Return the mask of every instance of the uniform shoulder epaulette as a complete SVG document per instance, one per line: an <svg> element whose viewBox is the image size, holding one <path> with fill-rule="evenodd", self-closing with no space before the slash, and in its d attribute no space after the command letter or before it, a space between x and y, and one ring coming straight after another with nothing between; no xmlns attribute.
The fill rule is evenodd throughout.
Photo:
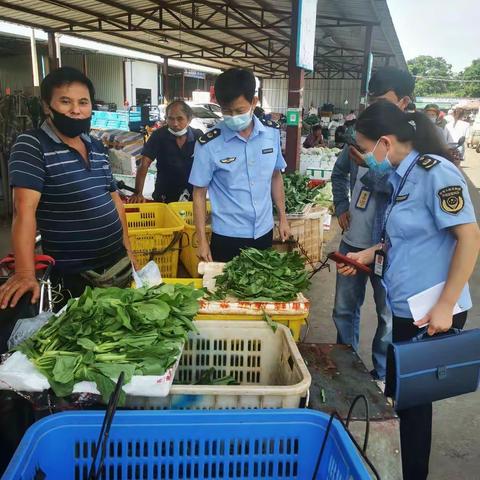
<svg viewBox="0 0 480 480"><path fill-rule="evenodd" d="M437 159L435 159L426 155L423 155L416 163L417 163L417 165L428 171L429 170L430 170L439 164L441 162Z"/></svg>
<svg viewBox="0 0 480 480"><path fill-rule="evenodd" d="M217 128L216 128L199 137L198 142L203 145L216 138L221 134L221 130Z"/></svg>
<svg viewBox="0 0 480 480"><path fill-rule="evenodd" d="M260 121L263 125L269 127L277 129L280 129L280 124L274 121L270 120L266 120L265 118L261 118Z"/></svg>

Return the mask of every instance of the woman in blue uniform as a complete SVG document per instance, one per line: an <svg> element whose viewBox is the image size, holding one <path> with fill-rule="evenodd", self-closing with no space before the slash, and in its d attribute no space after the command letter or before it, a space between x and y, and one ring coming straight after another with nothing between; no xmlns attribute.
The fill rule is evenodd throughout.
<svg viewBox="0 0 480 480"><path fill-rule="evenodd" d="M393 314L393 343L408 340L419 334L419 328L428 325L428 335L447 331L452 327L463 328L471 301L467 283L473 271L480 246L480 234L466 182L460 171L448 160L449 154L430 121L421 113L405 113L389 102L378 102L368 108L358 119L356 141L378 163L388 162L393 169L389 181L392 187L392 196L384 218L380 244L349 256L364 264L373 264L376 259L376 273L383 277ZM432 404L399 411L404 479L421 480L427 479L432 427ZM424 318L414 323L407 298L445 281L439 300ZM338 264L339 272L345 275L355 275L356 269ZM456 303L463 312L452 315ZM379 258L383 258L383 268L378 268Z"/></svg>

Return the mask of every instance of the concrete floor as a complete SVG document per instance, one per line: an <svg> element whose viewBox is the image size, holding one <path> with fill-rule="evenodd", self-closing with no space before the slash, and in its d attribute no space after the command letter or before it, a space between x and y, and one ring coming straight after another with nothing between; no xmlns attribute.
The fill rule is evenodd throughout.
<svg viewBox="0 0 480 480"><path fill-rule="evenodd" d="M480 392L435 403L434 418L433 439L429 480L480 480ZM335 272L333 267L330 273L326 270L318 273L314 280L309 295L312 304L310 318L311 326L306 339L309 342L335 342L336 332L331 317L333 308L335 289ZM359 354L369 369L373 368L371 360L371 344L376 326L375 306L373 300L373 292L369 286L361 316L361 333ZM476 154L473 150L468 150L467 157L462 168L469 179L470 193L478 218L480 211L480 154ZM470 311L467 328L480 328L480 266L478 262L470 284L474 308ZM329 235L331 239L326 246L325 252L336 250L340 240L340 234L335 218L332 222L332 230Z"/></svg>

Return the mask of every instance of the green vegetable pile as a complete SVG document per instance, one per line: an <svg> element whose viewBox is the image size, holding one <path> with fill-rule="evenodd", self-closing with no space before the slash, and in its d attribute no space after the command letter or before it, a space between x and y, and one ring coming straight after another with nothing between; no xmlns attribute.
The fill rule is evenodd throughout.
<svg viewBox="0 0 480 480"><path fill-rule="evenodd" d="M322 186L311 188L308 185L310 180L309 177L296 173L291 173L283 175L285 194L285 198L286 214L297 214L301 213L306 205L315 203L315 200Z"/></svg>
<svg viewBox="0 0 480 480"><path fill-rule="evenodd" d="M316 196L314 200L314 204L322 206L328 208L332 206L333 198L333 196L331 182L328 182L326 185L319 190L317 188L316 192Z"/></svg>
<svg viewBox="0 0 480 480"><path fill-rule="evenodd" d="M218 376L218 374L215 367L211 367L203 372L200 376L198 380L193 385L240 385L240 383L236 380L234 376L228 375L222 377ZM180 384L190 385L190 382L186 381L187 382L174 382L174 384Z"/></svg>
<svg viewBox="0 0 480 480"><path fill-rule="evenodd" d="M260 251L254 248L245 249L225 266L223 274L216 277L216 291L209 297L214 300L221 300L230 295L242 300L269 301L277 301L284 302L294 300L300 292L307 289L310 283L303 259L297 252L280 253L272 249Z"/></svg>
<svg viewBox="0 0 480 480"><path fill-rule="evenodd" d="M18 346L17 350L22 351L47 378L56 395L62 397L71 394L75 383L82 381L94 381L104 400L108 401L120 372L125 373L125 383L129 383L133 375L163 375L176 361L189 331L196 330L192 320L198 310L198 300L205 292L186 285L162 285L146 289L87 288L81 297L70 300L64 313L52 319L33 336Z"/></svg>

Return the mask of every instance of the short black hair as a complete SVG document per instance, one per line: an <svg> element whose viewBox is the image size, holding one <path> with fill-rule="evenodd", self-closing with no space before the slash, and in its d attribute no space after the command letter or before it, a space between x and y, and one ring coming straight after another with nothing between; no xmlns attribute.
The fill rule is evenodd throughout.
<svg viewBox="0 0 480 480"><path fill-rule="evenodd" d="M255 77L251 71L247 69L236 68L232 68L219 75L215 83L215 95L219 104L222 106L226 106L241 96L244 96L248 102L252 102L255 95L256 85Z"/></svg>
<svg viewBox="0 0 480 480"><path fill-rule="evenodd" d="M399 99L408 96L412 98L415 86L415 79L408 71L399 69L392 67L382 67L373 74L369 82L368 91L370 97L379 97L385 94L389 91L394 91Z"/></svg>
<svg viewBox="0 0 480 480"><path fill-rule="evenodd" d="M66 85L77 82L86 86L89 91L91 103L94 104L95 92L93 84L89 78L80 71L72 67L65 66L54 70L47 75L43 80L40 87L41 99L50 105L54 89Z"/></svg>
<svg viewBox="0 0 480 480"><path fill-rule="evenodd" d="M188 119L192 119L193 115L193 111L192 109L185 101L181 100L175 100L170 103L166 106L165 114L168 115L170 110L175 106L179 106Z"/></svg>
<svg viewBox="0 0 480 480"><path fill-rule="evenodd" d="M312 128L312 132L315 132L319 130L322 130L322 126L319 124L315 125Z"/></svg>
<svg viewBox="0 0 480 480"><path fill-rule="evenodd" d="M416 104L412 102L411 102L407 105L406 110L407 111L416 111Z"/></svg>

